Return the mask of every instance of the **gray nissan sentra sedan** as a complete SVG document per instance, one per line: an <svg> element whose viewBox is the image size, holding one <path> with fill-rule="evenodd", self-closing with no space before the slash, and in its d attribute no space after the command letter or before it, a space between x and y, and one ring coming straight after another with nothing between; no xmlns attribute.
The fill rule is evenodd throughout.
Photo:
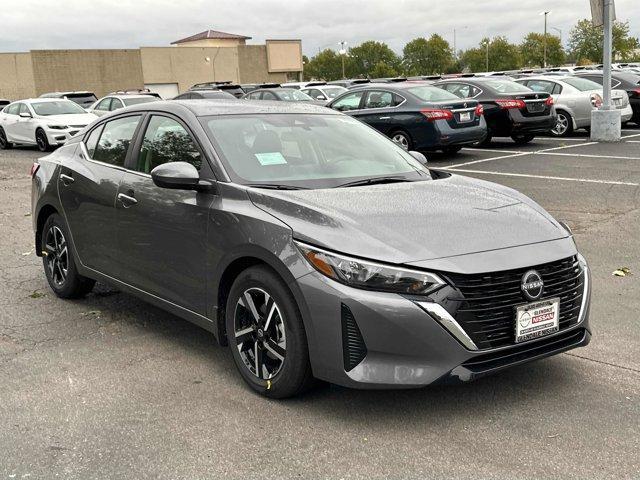
<svg viewBox="0 0 640 480"><path fill-rule="evenodd" d="M241 376L256 392L279 399L301 393L318 379L356 388L416 387L455 380L470 380L504 368L586 345L589 341L590 274L568 228L523 194L496 184L430 169L420 154L408 152L360 121L323 107L264 102L198 101L154 102L120 110L99 119L57 151L32 166L32 204L36 247L52 290L61 298L75 298L90 292L96 280L111 284L212 331L221 345L229 345Z"/></svg>

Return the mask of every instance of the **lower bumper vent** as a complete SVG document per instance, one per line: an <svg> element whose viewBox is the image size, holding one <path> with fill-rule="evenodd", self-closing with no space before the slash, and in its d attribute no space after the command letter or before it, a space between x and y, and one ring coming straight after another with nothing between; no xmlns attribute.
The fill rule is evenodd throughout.
<svg viewBox="0 0 640 480"><path fill-rule="evenodd" d="M351 310L345 304L341 304L342 336L344 365L345 371L350 371L364 359L367 353L367 349L360 331Z"/></svg>

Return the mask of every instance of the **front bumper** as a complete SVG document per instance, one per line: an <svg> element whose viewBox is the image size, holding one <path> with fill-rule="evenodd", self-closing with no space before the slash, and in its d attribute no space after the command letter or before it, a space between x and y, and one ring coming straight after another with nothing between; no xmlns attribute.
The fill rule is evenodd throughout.
<svg viewBox="0 0 640 480"><path fill-rule="evenodd" d="M585 281L584 296L578 323L551 335L519 344L484 350L473 350L440 318L424 308L423 301L394 294L367 291L349 287L333 281L316 272L312 272L296 280L306 303L305 325L312 340L309 344L312 367L315 377L334 383L355 388L407 388L424 386L437 382L468 381L504 368L552 355L587 344L591 335L588 323L590 299L590 281ZM347 367L348 354L345 350L344 317L345 307L355 320L359 334L366 347L366 353L355 367Z"/></svg>
<svg viewBox="0 0 640 480"><path fill-rule="evenodd" d="M50 145L61 145L79 133L84 127L79 126L65 129L56 129L46 128L45 131Z"/></svg>

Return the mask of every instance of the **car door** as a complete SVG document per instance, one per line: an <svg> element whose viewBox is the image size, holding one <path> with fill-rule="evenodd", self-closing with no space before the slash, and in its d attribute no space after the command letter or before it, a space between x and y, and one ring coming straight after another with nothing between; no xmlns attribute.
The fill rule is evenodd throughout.
<svg viewBox="0 0 640 480"><path fill-rule="evenodd" d="M207 230L209 207L214 196L209 193L161 188L155 185L150 175L153 168L166 162L186 161L192 164L200 171L202 178L214 178L199 145L185 124L176 117L165 114L151 114L142 129L128 168L120 183L116 202L118 247L123 280L133 286L199 314L206 315L206 262Z"/></svg>
<svg viewBox="0 0 640 480"><path fill-rule="evenodd" d="M404 98L392 92L383 90L369 90L364 98L363 109L355 115L361 120L383 133L388 134L393 130L399 128L406 128L401 113L400 116L396 107L404 101Z"/></svg>
<svg viewBox="0 0 640 480"><path fill-rule="evenodd" d="M142 117L139 113L119 117L99 124L87 133L71 157L66 159L61 166L58 182L58 190L66 220L78 255L83 265L102 273L114 277L118 275L119 253L116 242L116 197L121 178L124 174L124 166L134 134Z"/></svg>
<svg viewBox="0 0 640 480"><path fill-rule="evenodd" d="M15 135L18 141L28 143L35 143L35 132L39 122L34 117L34 112L30 109L26 103L21 103L19 108L17 122L14 127Z"/></svg>
<svg viewBox="0 0 640 480"><path fill-rule="evenodd" d="M18 123L19 116L18 115L20 108L21 103L14 103L5 108L4 113L3 127L8 141L16 142L18 139L16 133L16 127Z"/></svg>

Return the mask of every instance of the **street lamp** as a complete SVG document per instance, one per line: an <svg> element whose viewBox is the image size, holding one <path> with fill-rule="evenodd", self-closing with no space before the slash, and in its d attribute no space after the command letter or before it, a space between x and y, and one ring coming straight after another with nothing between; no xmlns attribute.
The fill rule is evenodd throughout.
<svg viewBox="0 0 640 480"><path fill-rule="evenodd" d="M562 29L555 27L549 27L553 30L557 31L559 34L561 48L563 46L562 41Z"/></svg>
<svg viewBox="0 0 640 480"><path fill-rule="evenodd" d="M489 46L490 42L488 37L486 40L485 38L486 56L486 72L489 72Z"/></svg>
<svg viewBox="0 0 640 480"><path fill-rule="evenodd" d="M543 68L546 68L547 64L547 15L552 12L550 11L544 11L540 13L540 15L544 15L544 29L543 50Z"/></svg>
<svg viewBox="0 0 640 480"><path fill-rule="evenodd" d="M456 32L457 30L455 26L453 29L453 43L454 57L457 61L458 57L457 50ZM459 28L461 29L465 29L469 27L467 26L463 26Z"/></svg>
<svg viewBox="0 0 640 480"><path fill-rule="evenodd" d="M339 53L341 55L342 63L342 78L344 79L346 78L345 71L345 57L347 53L346 46L347 42L346 41L342 41L338 44L340 44L340 48Z"/></svg>

